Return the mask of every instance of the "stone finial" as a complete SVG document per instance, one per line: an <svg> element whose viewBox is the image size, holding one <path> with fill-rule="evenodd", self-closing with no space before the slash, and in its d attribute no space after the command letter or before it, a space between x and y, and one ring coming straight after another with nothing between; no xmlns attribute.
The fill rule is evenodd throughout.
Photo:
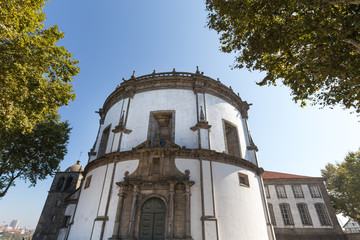
<svg viewBox="0 0 360 240"><path fill-rule="evenodd" d="M131 79L135 79L136 78L135 75L135 70L134 70L132 75L131 78Z"/></svg>
<svg viewBox="0 0 360 240"><path fill-rule="evenodd" d="M196 74L200 74L199 68L200 67L196 66Z"/></svg>
<svg viewBox="0 0 360 240"><path fill-rule="evenodd" d="M124 123L124 117L125 111L123 111L121 115L119 123L122 124Z"/></svg>
<svg viewBox="0 0 360 240"><path fill-rule="evenodd" d="M124 174L124 178L127 178L129 175L129 171L126 171Z"/></svg>
<svg viewBox="0 0 360 240"><path fill-rule="evenodd" d="M152 73L153 74L157 73L156 72L155 68Z"/></svg>
<svg viewBox="0 0 360 240"><path fill-rule="evenodd" d="M219 78L217 78L217 81L220 82Z"/></svg>
<svg viewBox="0 0 360 240"><path fill-rule="evenodd" d="M188 176L190 175L190 172L187 168L185 171L185 175Z"/></svg>
<svg viewBox="0 0 360 240"><path fill-rule="evenodd" d="M202 106L199 108L201 108L200 111L200 121L205 121L205 118Z"/></svg>
<svg viewBox="0 0 360 240"><path fill-rule="evenodd" d="M78 160L76 164L80 165L80 160Z"/></svg>
<svg viewBox="0 0 360 240"><path fill-rule="evenodd" d="M125 82L128 81L124 78L121 79Z"/></svg>
<svg viewBox="0 0 360 240"><path fill-rule="evenodd" d="M57 171L57 172L61 172L61 170L60 165Z"/></svg>
<svg viewBox="0 0 360 240"><path fill-rule="evenodd" d="M175 74L176 71L174 67L172 72L174 72Z"/></svg>

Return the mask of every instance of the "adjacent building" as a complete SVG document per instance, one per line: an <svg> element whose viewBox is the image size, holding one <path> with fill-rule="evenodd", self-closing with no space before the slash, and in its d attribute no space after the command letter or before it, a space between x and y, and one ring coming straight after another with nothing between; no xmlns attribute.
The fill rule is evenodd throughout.
<svg viewBox="0 0 360 240"><path fill-rule="evenodd" d="M275 172L265 171L263 177L271 222L274 228L277 240L341 240L346 239L338 222L325 187L323 183L324 179L319 177L311 177Z"/></svg>

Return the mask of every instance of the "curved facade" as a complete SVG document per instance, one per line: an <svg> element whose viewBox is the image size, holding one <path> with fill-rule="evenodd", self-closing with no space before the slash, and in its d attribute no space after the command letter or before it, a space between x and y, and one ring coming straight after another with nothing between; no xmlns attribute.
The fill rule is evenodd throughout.
<svg viewBox="0 0 360 240"><path fill-rule="evenodd" d="M198 71L194 73L173 72L156 73L124 80L106 100L99 113L101 119L97 138L93 148L89 153L89 162L85 169L85 176L67 239L192 239L197 240L228 239L273 239L272 230L269 226L261 176L263 171L258 165L256 157L257 149L250 137L247 124L247 112L250 106L231 90L220 82L205 76Z"/></svg>

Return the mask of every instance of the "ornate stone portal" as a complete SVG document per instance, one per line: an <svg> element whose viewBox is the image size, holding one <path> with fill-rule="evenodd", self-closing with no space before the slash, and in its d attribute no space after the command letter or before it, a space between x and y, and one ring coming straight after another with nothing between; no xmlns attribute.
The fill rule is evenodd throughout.
<svg viewBox="0 0 360 240"><path fill-rule="evenodd" d="M189 180L190 171L186 169L185 174L177 170L172 152L177 151L180 147L165 140L164 146L156 148L149 148L150 141L146 141L134 149L143 151L139 159L139 164L136 170L131 174L126 170L123 181L115 183L119 186L119 197L116 214L113 235L110 239L166 239L176 239L191 240L190 215L190 199L191 193L190 189L194 182Z"/></svg>

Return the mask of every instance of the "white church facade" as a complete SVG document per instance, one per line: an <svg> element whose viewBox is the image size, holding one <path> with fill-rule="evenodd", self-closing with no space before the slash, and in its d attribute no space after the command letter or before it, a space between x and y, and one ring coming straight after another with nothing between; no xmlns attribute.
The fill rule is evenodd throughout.
<svg viewBox="0 0 360 240"><path fill-rule="evenodd" d="M140 240L154 239L159 240L235 240L239 239L254 240L275 240L275 235L270 219L262 177L263 169L259 167L256 155L257 148L253 142L248 129L248 110L250 105L230 88L198 71L194 73L176 72L174 68L172 72L150 74L138 77L134 74L129 80L124 80L106 100L99 112L100 124L95 144L89 153L89 161L84 170L76 166L70 169L68 173L79 177L74 182L82 181L81 185L69 192L67 197L63 198L64 186L51 188L48 199L53 199L61 195L63 201L59 204L56 217L48 208L56 208L53 203L44 209L34 236L35 240L49 239L65 240L101 240L105 239ZM55 177L53 185L57 186L60 177ZM56 229L50 233L42 229L52 228ZM58 172L59 176L67 172Z"/></svg>

